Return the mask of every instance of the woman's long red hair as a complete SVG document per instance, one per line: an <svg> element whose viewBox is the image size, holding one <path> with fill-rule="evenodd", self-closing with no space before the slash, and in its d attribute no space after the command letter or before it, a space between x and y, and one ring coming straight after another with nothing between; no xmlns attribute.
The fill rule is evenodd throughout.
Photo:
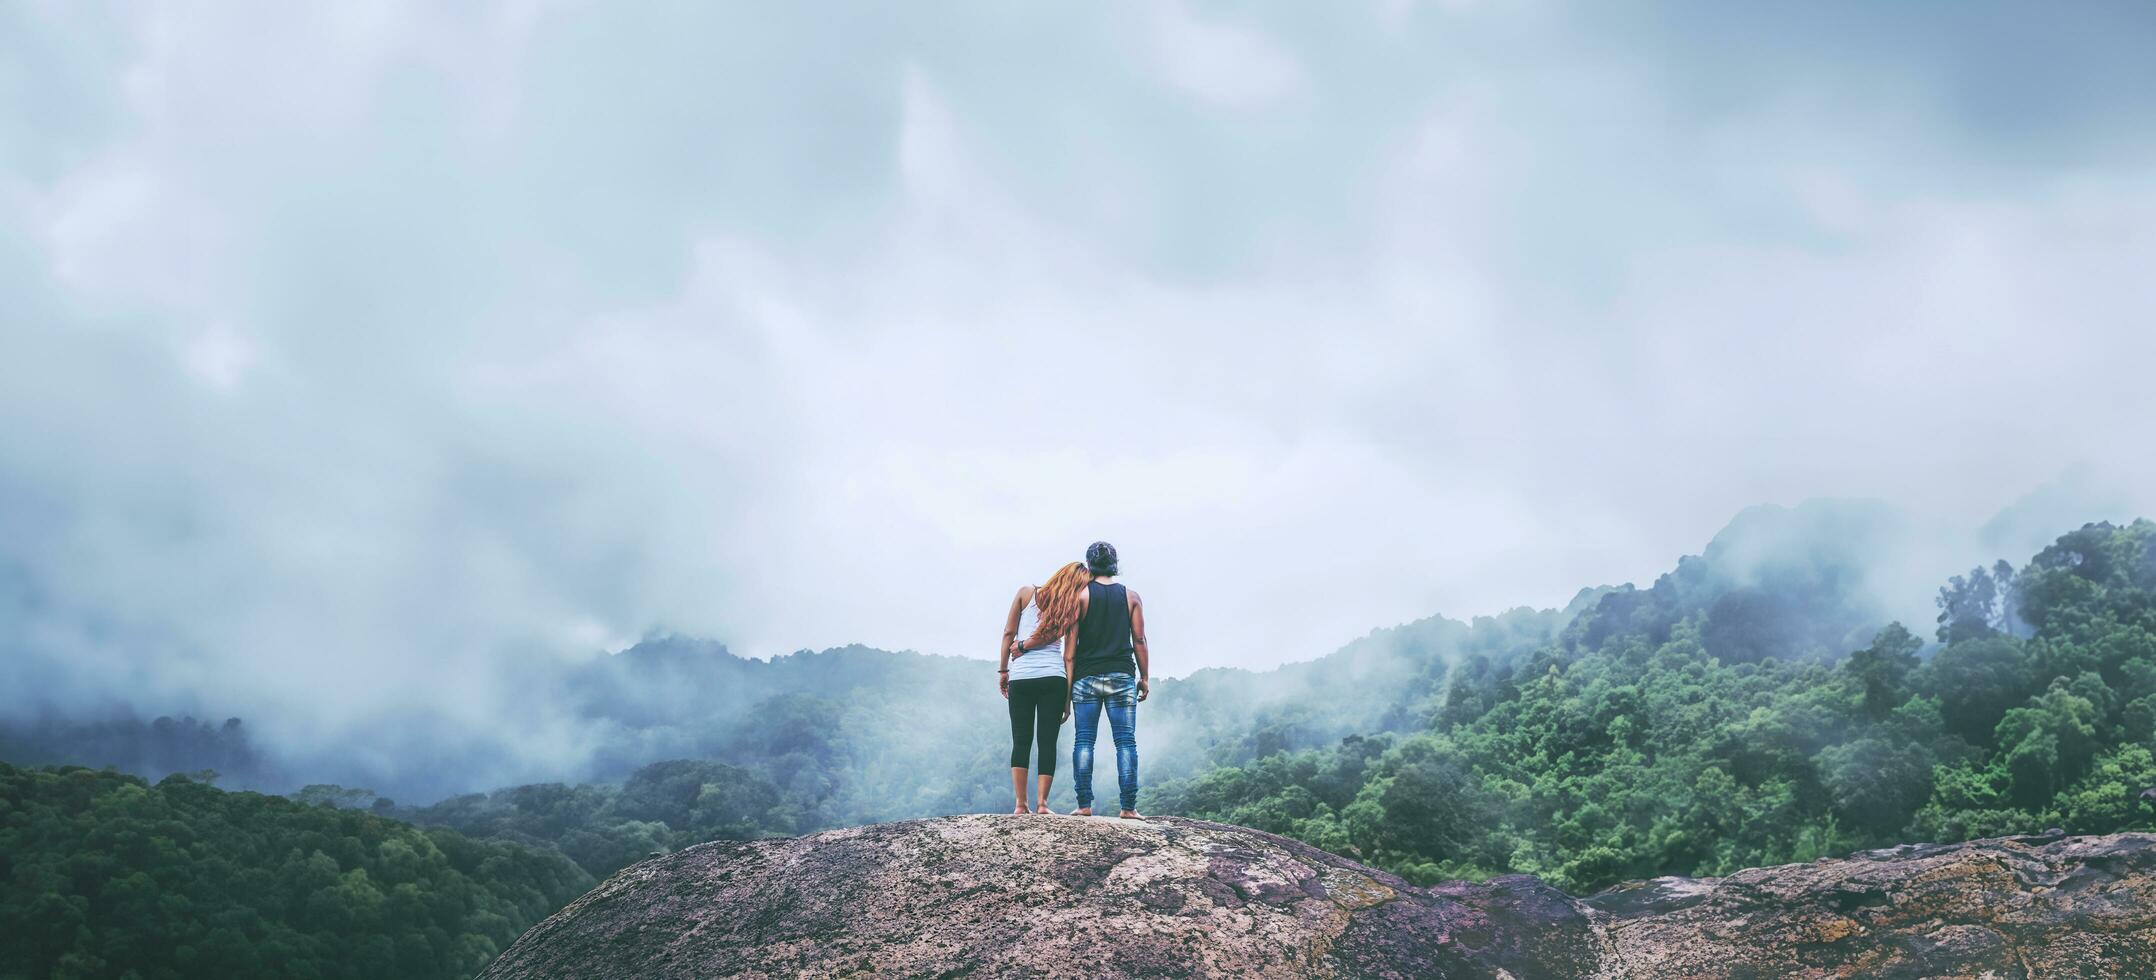
<svg viewBox="0 0 2156 980"><path fill-rule="evenodd" d="M1061 638L1078 620L1080 599L1091 577L1084 563L1074 561L1060 568L1042 585L1035 589L1034 604L1040 614L1036 628L1024 643L1028 649Z"/></svg>

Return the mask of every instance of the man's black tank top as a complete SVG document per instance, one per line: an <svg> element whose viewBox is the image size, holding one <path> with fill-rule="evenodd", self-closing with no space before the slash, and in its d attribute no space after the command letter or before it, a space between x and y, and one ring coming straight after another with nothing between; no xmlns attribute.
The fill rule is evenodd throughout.
<svg viewBox="0 0 2156 980"><path fill-rule="evenodd" d="M1078 626L1078 648L1073 661L1073 678L1079 679L1096 674L1121 672L1135 674L1136 666L1133 649L1129 606L1125 587L1120 584L1103 584L1095 582L1088 585L1088 607Z"/></svg>

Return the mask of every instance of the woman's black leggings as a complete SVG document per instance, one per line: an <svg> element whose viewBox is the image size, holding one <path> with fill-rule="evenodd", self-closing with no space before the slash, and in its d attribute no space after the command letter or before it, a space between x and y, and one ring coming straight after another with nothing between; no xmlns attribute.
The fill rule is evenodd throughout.
<svg viewBox="0 0 2156 980"><path fill-rule="evenodd" d="M1012 737L1011 768L1027 768L1029 751L1038 742L1038 776L1054 775L1058 751L1057 742L1067 696L1067 681L1062 675L1010 681L1008 704Z"/></svg>

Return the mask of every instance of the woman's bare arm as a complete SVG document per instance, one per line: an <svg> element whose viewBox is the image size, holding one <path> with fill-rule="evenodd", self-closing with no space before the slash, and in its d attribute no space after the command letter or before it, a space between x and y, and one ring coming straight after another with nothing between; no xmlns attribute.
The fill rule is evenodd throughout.
<svg viewBox="0 0 2156 980"><path fill-rule="evenodd" d="M1032 598L1033 586L1022 586L1015 595L1007 614L1006 622L999 645L999 688L1008 698L1008 673L1013 644L1022 612L1026 604Z"/></svg>

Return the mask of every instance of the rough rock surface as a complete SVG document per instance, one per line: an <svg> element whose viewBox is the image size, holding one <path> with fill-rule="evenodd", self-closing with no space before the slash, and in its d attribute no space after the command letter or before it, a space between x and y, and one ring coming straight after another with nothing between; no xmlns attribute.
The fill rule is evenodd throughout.
<svg viewBox="0 0 2156 980"><path fill-rule="evenodd" d="M1745 871L1718 879L1654 879L1576 900L1526 875L1422 888L1297 842L1244 828L1168 817L1141 824L1100 818L980 815L870 826L792 839L705 844L627 868L526 934L483 973L482 978L651 978L742 976L1261 976L1541 978L1822 977L2156 977L2156 836L2136 834L2060 840L2018 838L1897 848L1839 860Z"/></svg>
<svg viewBox="0 0 2156 980"><path fill-rule="evenodd" d="M487 978L659 979L728 976L1202 976L1547 977L1583 975L1594 970L1600 954L1585 911L1563 893L1525 876L1430 891L1292 840L1230 826L1169 817L1143 822L1059 816L975 815L869 826L791 839L705 844L631 866L527 933L481 975Z"/></svg>
<svg viewBox="0 0 2156 980"><path fill-rule="evenodd" d="M1745 870L1719 879L1665 878L1619 886L1584 900L1614 952L1604 963L1607 977L1815 978L2156 978L2156 834L2123 834L2103 837L1990 839L1953 845L1908 845L1807 864Z"/></svg>

